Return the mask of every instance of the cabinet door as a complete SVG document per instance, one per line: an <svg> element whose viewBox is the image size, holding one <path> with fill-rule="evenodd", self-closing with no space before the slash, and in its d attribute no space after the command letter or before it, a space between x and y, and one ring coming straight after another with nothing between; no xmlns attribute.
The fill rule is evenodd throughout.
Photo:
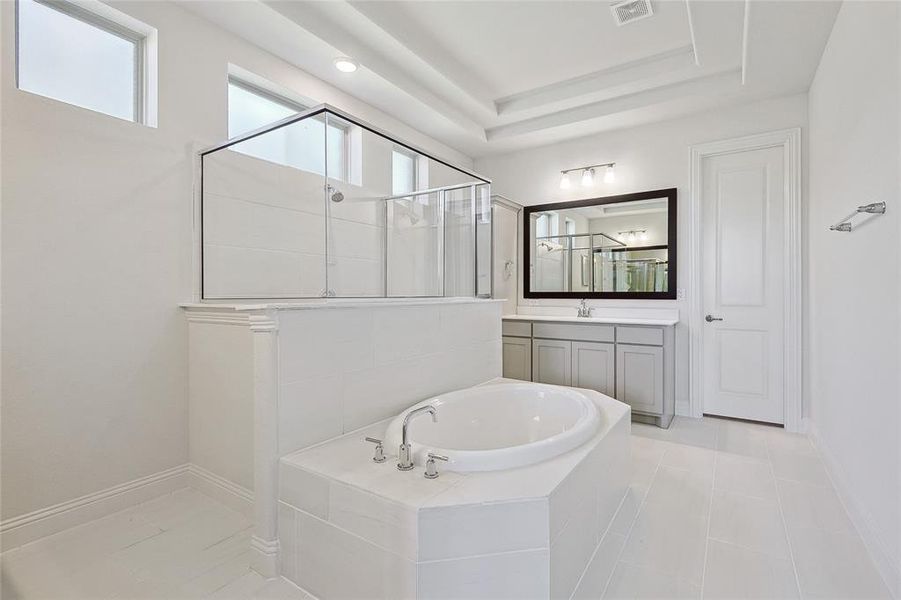
<svg viewBox="0 0 901 600"><path fill-rule="evenodd" d="M614 384L615 378L615 345L610 343L580 342L572 342L572 386L577 387L591 389L613 397L616 393Z"/></svg>
<svg viewBox="0 0 901 600"><path fill-rule="evenodd" d="M568 341L540 339L534 339L532 352L533 360L533 381L543 383L571 386L571 354L572 342Z"/></svg>
<svg viewBox="0 0 901 600"><path fill-rule="evenodd" d="M503 377L527 381L531 381L532 369L532 343L530 338L503 337Z"/></svg>
<svg viewBox="0 0 901 600"><path fill-rule="evenodd" d="M664 394L663 386L664 376L663 348L659 347L624 344L616 344L616 398L631 405L634 410L654 414L662 414Z"/></svg>

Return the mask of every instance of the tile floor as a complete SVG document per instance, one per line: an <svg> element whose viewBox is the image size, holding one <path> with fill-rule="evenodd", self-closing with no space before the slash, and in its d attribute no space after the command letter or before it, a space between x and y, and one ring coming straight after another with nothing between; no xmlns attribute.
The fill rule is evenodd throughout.
<svg viewBox="0 0 901 600"><path fill-rule="evenodd" d="M598 552L609 568L593 570L591 577L607 577L604 598L889 598L887 591L834 491L817 452L805 437L785 433L781 429L717 419L677 419L669 430L633 424L633 476L630 490ZM190 489L181 491L1 554L3 600L66 598L158 598L309 599L308 595L283 579L267 581L249 570L250 523L241 515Z"/></svg>
<svg viewBox="0 0 901 600"><path fill-rule="evenodd" d="M3 553L0 557L0 599L5 600L133 598L162 599L188 599L193 598L306 600L312 598L285 579L265 580L250 569L250 547L251 523L242 515L194 490L183 489L132 508Z"/></svg>
<svg viewBox="0 0 901 600"><path fill-rule="evenodd" d="M633 423L633 477L630 491L610 530L627 538L606 586L604 598L887 598L891 597L834 490L818 453L805 436L790 434L780 428L713 418L699 420L677 418L668 431Z"/></svg>

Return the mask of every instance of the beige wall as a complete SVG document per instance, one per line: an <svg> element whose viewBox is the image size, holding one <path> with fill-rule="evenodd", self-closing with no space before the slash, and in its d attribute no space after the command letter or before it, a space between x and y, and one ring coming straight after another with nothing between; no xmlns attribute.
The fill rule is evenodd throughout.
<svg viewBox="0 0 901 600"><path fill-rule="evenodd" d="M188 461L186 327L178 303L192 299L192 194L194 149L226 138L226 78L230 62L301 94L334 105L465 167L472 161L349 96L168 2L122 2L113 6L159 30L159 126L152 129L16 90L14 72L14 2L1 2L2 38L2 152L2 415L2 519L10 518L163 470Z"/></svg>

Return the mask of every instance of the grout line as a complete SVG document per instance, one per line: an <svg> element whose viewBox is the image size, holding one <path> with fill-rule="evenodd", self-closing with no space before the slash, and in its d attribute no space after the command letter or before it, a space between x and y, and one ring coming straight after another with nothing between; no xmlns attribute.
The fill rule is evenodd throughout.
<svg viewBox="0 0 901 600"><path fill-rule="evenodd" d="M797 568L795 557L795 552L788 531L787 523L784 514L782 499L779 489L778 482L773 465L769 439L765 439L765 445L767 452L767 461L776 491L776 499L779 512L783 527L783 532L786 538L786 542L788 546L789 554L795 579L796 588L800 598L804 598L800 588L800 579Z"/></svg>
<svg viewBox="0 0 901 600"><path fill-rule="evenodd" d="M711 479L710 490L710 498L707 511L707 527L705 535L705 546L700 589L701 598L703 598L705 590L707 566L709 554L710 532L712 517L712 506L715 494L716 469L720 452L717 448L719 444L719 427L717 426L715 430L714 440L715 444L714 454L713 475Z"/></svg>
<svg viewBox="0 0 901 600"><path fill-rule="evenodd" d="M606 595L608 587L619 564L622 556L631 539L632 534L634 527L640 516L645 506L647 497L660 469L666 449L664 449L658 460L653 473L633 519L625 535L625 540L613 563L613 567L610 572L606 580L600 597L602 598ZM619 511L614 515L613 520L615 521ZM630 445L632 435L630 430ZM630 489L632 484L630 475ZM663 440L655 440L655 442L660 442Z"/></svg>

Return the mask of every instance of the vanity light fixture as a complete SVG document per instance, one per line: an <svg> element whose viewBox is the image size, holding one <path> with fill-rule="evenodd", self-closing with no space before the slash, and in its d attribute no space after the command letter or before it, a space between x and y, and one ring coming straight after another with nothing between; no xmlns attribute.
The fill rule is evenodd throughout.
<svg viewBox="0 0 901 600"><path fill-rule="evenodd" d="M606 166L604 177L603 179L604 183L611 183L615 182L615 171L614 166L615 165L611 164Z"/></svg>
<svg viewBox="0 0 901 600"><path fill-rule="evenodd" d="M594 168L588 168L582 171L581 182L582 187L589 187L593 186L594 182Z"/></svg>
<svg viewBox="0 0 901 600"><path fill-rule="evenodd" d="M604 163L561 170L560 190L567 190L571 188L571 183L569 173L577 171L581 171L581 175L580 180L582 187L590 187L594 185L595 181L595 168L605 168L603 179L605 183L611 183L616 180L614 171L615 163Z"/></svg>
<svg viewBox="0 0 901 600"><path fill-rule="evenodd" d="M334 66L340 71L344 73L351 73L356 71L358 67L358 63L351 58L347 57L338 57L334 59Z"/></svg>

